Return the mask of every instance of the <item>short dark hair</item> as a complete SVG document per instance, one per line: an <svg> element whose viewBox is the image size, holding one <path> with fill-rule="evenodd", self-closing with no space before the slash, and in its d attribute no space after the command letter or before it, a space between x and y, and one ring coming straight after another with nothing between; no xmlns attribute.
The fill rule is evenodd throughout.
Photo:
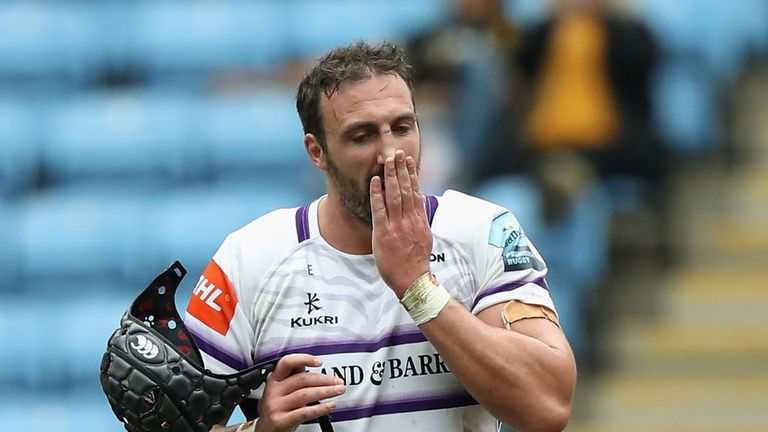
<svg viewBox="0 0 768 432"><path fill-rule="evenodd" d="M321 90L328 98L334 94L342 83L363 80L371 75L396 74L403 79L412 93L414 88L414 81L410 65L407 60L403 49L396 45L388 42L382 42L374 47L363 41L333 50L320 60L317 64L304 78L299 85L296 100L297 109L305 135L310 133L316 136L321 147L325 150L325 132L320 108Z"/></svg>

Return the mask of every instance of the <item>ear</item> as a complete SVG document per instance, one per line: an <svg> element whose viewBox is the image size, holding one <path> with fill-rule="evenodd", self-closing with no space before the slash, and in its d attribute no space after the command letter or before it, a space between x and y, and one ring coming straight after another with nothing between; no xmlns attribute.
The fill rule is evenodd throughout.
<svg viewBox="0 0 768 432"><path fill-rule="evenodd" d="M315 135L309 133L305 134L304 141L305 148L313 164L321 170L326 172L327 166L325 155L323 148L318 141Z"/></svg>

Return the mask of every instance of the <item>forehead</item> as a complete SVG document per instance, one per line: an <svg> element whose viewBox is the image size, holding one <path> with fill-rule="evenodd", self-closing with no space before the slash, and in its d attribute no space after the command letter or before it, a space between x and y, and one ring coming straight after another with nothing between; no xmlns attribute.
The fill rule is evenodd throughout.
<svg viewBox="0 0 768 432"><path fill-rule="evenodd" d="M346 123L364 120L372 121L383 120L390 116L397 116L414 111L410 90L404 80L396 74L383 74L381 75L372 75L363 80L343 83L339 86L338 90L329 97L323 93L321 100L321 110L325 125L327 130L333 130Z"/></svg>

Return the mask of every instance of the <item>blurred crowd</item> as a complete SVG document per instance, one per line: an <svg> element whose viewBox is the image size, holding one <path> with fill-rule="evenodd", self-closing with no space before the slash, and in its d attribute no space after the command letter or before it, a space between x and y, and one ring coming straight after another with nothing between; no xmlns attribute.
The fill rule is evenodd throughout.
<svg viewBox="0 0 768 432"><path fill-rule="evenodd" d="M22 347L0 351L0 424L35 424L34 411L23 409L35 399L39 413L67 413L60 430L81 430L84 417L95 430L118 430L95 383L101 350L132 296L173 259L181 259L193 275L200 272L225 234L274 207L302 205L324 189L303 152L301 127L294 109L295 88L308 62L331 47L361 39L388 39L406 45L417 79L416 101L423 141L422 175L430 194L453 188L473 193L511 208L550 266L548 281L565 329L583 372L596 357L593 317L617 252L613 224L618 213L649 211L658 221L650 233L661 261L674 262L675 252L670 242L668 183L677 168L709 159L731 157L723 111L730 88L743 71L765 60L768 53L768 3L761 0L450 0L118 1L0 1L0 269L4 276L0 282L0 345ZM71 392L78 402L67 406L60 393Z"/></svg>
<svg viewBox="0 0 768 432"><path fill-rule="evenodd" d="M408 40L420 87L418 99L428 142L431 128L442 129L449 140L424 147L428 166L431 152L446 151L452 156L439 158L435 171L451 166L451 173L442 172L448 185L454 184L513 209L552 268L548 281L582 372L588 372L599 363L595 337L601 290L608 289L610 266L624 248L642 245L615 245L613 225L618 214L640 211L651 213L655 223L643 228L653 247L646 251L668 266L676 260L670 216L669 182L679 168L714 158L727 158L731 152L725 138L723 108L730 88L744 70L765 60L768 47L768 4L754 0L727 4L710 1L555 0L547 2L487 0L453 0L451 20Z"/></svg>

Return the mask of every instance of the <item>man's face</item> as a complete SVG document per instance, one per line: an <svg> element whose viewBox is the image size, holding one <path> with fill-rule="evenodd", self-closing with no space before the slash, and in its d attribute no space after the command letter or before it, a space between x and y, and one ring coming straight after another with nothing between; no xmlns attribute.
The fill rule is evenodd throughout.
<svg viewBox="0 0 768 432"><path fill-rule="evenodd" d="M330 98L322 97L321 108L326 136L326 150L324 155L329 179L329 195L337 195L343 206L355 217L371 225L369 187L371 178L376 175L383 177L383 165L388 157L392 157L397 149L401 149L419 164L420 141L415 112L408 86L398 75L374 75L362 81L343 83Z"/></svg>

